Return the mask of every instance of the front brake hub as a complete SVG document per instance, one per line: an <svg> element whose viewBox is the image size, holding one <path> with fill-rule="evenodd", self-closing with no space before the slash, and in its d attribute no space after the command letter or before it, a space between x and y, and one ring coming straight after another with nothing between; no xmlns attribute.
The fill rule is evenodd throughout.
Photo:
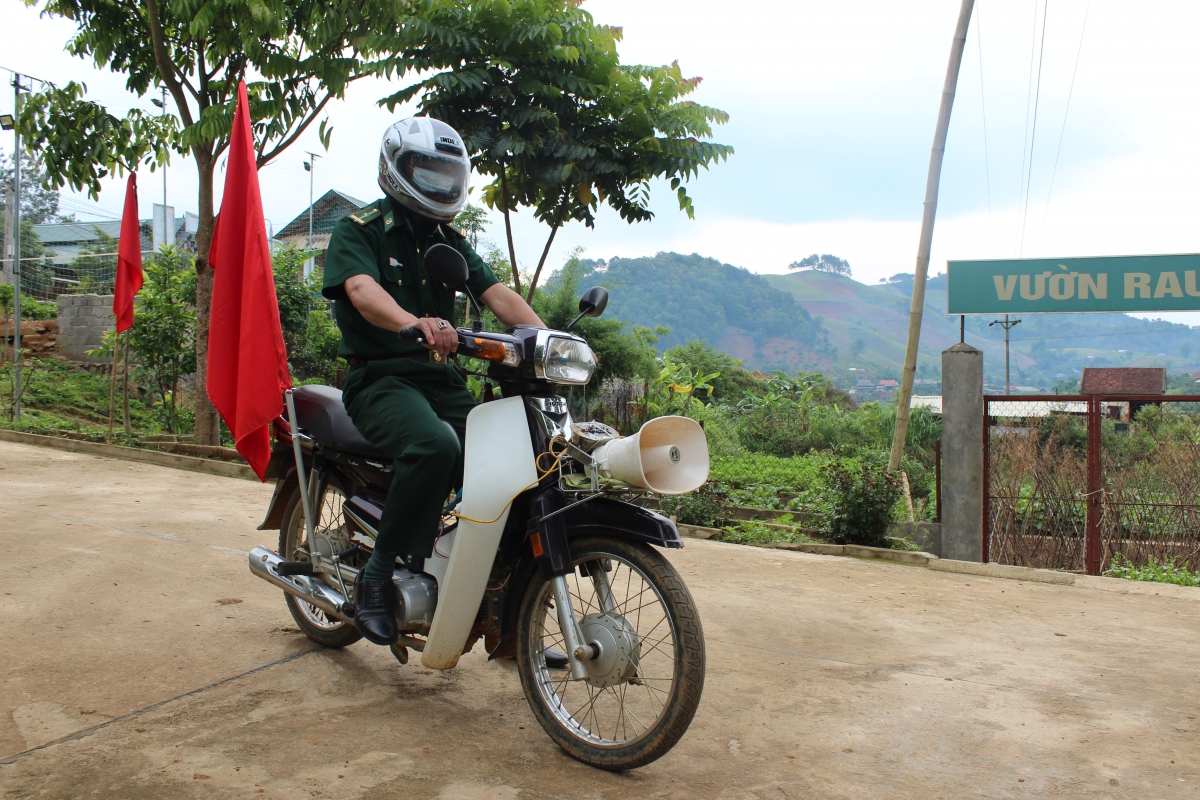
<svg viewBox="0 0 1200 800"><path fill-rule="evenodd" d="M640 653L640 640L634 628L623 616L600 613L586 615L581 622L583 641L598 647L600 653L586 662L588 672L587 683L599 689L623 683L636 674Z"/></svg>

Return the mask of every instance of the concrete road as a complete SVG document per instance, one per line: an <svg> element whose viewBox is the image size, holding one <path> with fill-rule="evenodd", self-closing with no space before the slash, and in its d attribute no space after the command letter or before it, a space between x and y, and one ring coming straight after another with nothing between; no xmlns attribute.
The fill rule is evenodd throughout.
<svg viewBox="0 0 1200 800"><path fill-rule="evenodd" d="M566 758L533 721L513 668L473 653L447 674L397 664L386 650L361 642L341 652L316 649L296 631L279 591L248 574L244 552L256 544L274 545L273 534L256 532L270 489L253 483L10 444L0 444L0 785L4 797L203 798L864 798L1057 797L1200 798L1200 602L956 575L903 566L700 542L670 554L696 596L707 637L709 674L702 706L688 734L672 754L628 775L598 772Z"/></svg>

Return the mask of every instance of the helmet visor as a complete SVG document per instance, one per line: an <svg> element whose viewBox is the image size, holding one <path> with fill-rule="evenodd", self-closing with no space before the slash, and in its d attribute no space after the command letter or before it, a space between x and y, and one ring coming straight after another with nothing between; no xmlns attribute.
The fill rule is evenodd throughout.
<svg viewBox="0 0 1200 800"><path fill-rule="evenodd" d="M461 159L451 158L435 154L410 151L401 154L396 161L396 169L408 182L413 189L432 202L449 205L457 203L466 191L469 178L469 166Z"/></svg>

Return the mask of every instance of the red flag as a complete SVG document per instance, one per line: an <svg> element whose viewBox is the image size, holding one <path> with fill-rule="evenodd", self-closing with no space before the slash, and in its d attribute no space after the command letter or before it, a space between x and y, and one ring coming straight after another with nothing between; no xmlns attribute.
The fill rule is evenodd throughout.
<svg viewBox="0 0 1200 800"><path fill-rule="evenodd" d="M282 392L292 387L279 316L262 205L245 82L240 82L237 108L233 122L222 204L213 239L209 260L214 276L207 359L207 393L233 434L236 448L263 481L270 454L269 424L282 412Z"/></svg>
<svg viewBox="0 0 1200 800"><path fill-rule="evenodd" d="M113 312L116 318L116 332L119 334L132 326L134 321L134 297L143 285L140 231L139 227L136 176L136 172L131 172L128 179L126 195L118 246L118 255L113 306Z"/></svg>

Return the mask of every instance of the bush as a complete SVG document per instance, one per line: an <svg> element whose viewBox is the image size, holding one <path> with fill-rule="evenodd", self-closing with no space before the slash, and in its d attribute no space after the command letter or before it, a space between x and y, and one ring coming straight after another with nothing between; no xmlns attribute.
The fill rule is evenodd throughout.
<svg viewBox="0 0 1200 800"><path fill-rule="evenodd" d="M813 543L812 539L802 532L794 529L790 530L777 528L757 520L749 520L724 528L720 537L720 541L757 546L769 546L775 543ZM793 523L790 515L783 515L776 520L775 525L789 526Z"/></svg>
<svg viewBox="0 0 1200 800"><path fill-rule="evenodd" d="M659 503L660 513L669 516L674 515L680 523L705 527L715 527L723 519L728 516L729 500L727 487L717 482L709 480L697 491L685 495L661 497Z"/></svg>
<svg viewBox="0 0 1200 800"><path fill-rule="evenodd" d="M855 465L851 460L831 463L825 469L825 477L829 487L829 504L828 519L830 539L833 543L888 547L886 536L893 508L902 495L902 486L898 476L888 473L885 464L871 459Z"/></svg>
<svg viewBox="0 0 1200 800"><path fill-rule="evenodd" d="M1200 586L1200 573L1193 573L1184 566L1177 566L1173 558L1161 563L1152 557L1145 566L1137 567L1123 554L1117 553L1108 569L1102 575L1139 581L1158 582L1186 586Z"/></svg>
<svg viewBox="0 0 1200 800"><path fill-rule="evenodd" d="M57 315L57 305L52 302L42 302L22 291L21 300L21 318L25 320L44 320L55 319ZM5 321L11 320L14 294L13 286L9 284L0 284L0 311L3 311L3 317Z"/></svg>
<svg viewBox="0 0 1200 800"><path fill-rule="evenodd" d="M272 253L273 272L282 331L292 378L301 382L332 382L338 359L340 333L327 310L326 302L321 296L321 276L315 271L306 278L303 273L305 263L314 253L288 246Z"/></svg>

